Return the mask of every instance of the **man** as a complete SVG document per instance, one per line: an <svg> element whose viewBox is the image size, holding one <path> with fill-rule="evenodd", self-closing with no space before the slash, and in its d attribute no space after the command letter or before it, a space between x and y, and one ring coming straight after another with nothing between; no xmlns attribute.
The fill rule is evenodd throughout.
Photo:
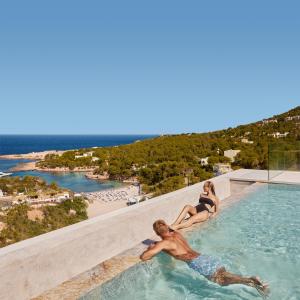
<svg viewBox="0 0 300 300"><path fill-rule="evenodd" d="M187 242L179 232L171 230L164 220L157 220L153 225L154 232L163 240L150 245L146 251L139 257L144 261L149 260L154 256L162 251L167 253L177 259L186 262L189 267L205 277L209 280L214 282L222 286L233 284L241 284L253 287L264 297L266 297L268 293L268 285L262 283L258 277L244 277L227 272L226 270L216 258L196 252L189 246Z"/></svg>

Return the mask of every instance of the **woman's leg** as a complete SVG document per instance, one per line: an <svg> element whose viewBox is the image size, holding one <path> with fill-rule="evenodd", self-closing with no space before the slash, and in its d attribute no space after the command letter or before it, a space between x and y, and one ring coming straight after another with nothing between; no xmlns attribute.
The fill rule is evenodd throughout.
<svg viewBox="0 0 300 300"><path fill-rule="evenodd" d="M192 216L187 220L186 221L179 224L172 225L171 227L173 230L177 230L189 227L196 223L204 222L205 221L209 218L209 214L207 210L200 212Z"/></svg>
<svg viewBox="0 0 300 300"><path fill-rule="evenodd" d="M192 216L196 214L197 214L197 212L196 208L190 205L186 205L181 212L174 223L173 222L172 226L177 225L182 222L183 219L185 219L186 215L189 214Z"/></svg>

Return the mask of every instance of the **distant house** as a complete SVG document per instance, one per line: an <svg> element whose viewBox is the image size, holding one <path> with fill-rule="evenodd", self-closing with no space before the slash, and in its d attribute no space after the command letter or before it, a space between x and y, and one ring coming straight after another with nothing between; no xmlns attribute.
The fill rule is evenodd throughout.
<svg viewBox="0 0 300 300"><path fill-rule="evenodd" d="M246 138L242 138L241 141L243 143L249 144L253 144L255 142L251 141L250 141Z"/></svg>
<svg viewBox="0 0 300 300"><path fill-rule="evenodd" d="M209 157L204 157L206 158L201 158L200 161L201 166L207 166L208 165L208 161Z"/></svg>
<svg viewBox="0 0 300 300"><path fill-rule="evenodd" d="M213 165L213 171L216 176L218 176L232 171L231 166L230 164L218 163L217 163Z"/></svg>
<svg viewBox="0 0 300 300"><path fill-rule="evenodd" d="M236 155L242 150L236 150L231 149L224 151L224 156L230 159L232 163L233 162L234 162Z"/></svg>
<svg viewBox="0 0 300 300"><path fill-rule="evenodd" d="M82 155L85 157L92 157L94 152L90 151L92 152L87 152Z"/></svg>
<svg viewBox="0 0 300 300"><path fill-rule="evenodd" d="M58 202L64 202L62 201L66 200L70 198L70 196L68 192L64 193L63 194L58 196L57 198Z"/></svg>
<svg viewBox="0 0 300 300"><path fill-rule="evenodd" d="M3 197L4 195L2 190L0 188L0 197Z"/></svg>
<svg viewBox="0 0 300 300"><path fill-rule="evenodd" d="M137 165L135 164L132 164L131 169L131 170L136 171L137 171L141 168Z"/></svg>
<svg viewBox="0 0 300 300"><path fill-rule="evenodd" d="M93 156L93 152L91 151L89 152L84 153L81 155L75 155L75 159L78 159L88 157L92 157Z"/></svg>
<svg viewBox="0 0 300 300"><path fill-rule="evenodd" d="M299 120L300 120L300 115L295 115L297 116L289 116L285 118L286 121Z"/></svg>
<svg viewBox="0 0 300 300"><path fill-rule="evenodd" d="M264 119L262 122L263 124L276 123L277 123L277 119Z"/></svg>
<svg viewBox="0 0 300 300"><path fill-rule="evenodd" d="M92 157L92 161L94 162L99 160L99 158L97 157Z"/></svg>
<svg viewBox="0 0 300 300"><path fill-rule="evenodd" d="M271 136L275 138L281 138L288 137L286 136L290 133L288 132L283 133L277 132L273 133L267 135L270 136Z"/></svg>
<svg viewBox="0 0 300 300"><path fill-rule="evenodd" d="M46 198L30 199L26 199L25 202L29 203L29 204L33 205L42 204L40 205L51 204L49 203L54 204L61 203L66 200L70 198L70 196L68 192L66 192L62 194L54 197ZM13 204L19 204L24 203L24 199L15 203Z"/></svg>

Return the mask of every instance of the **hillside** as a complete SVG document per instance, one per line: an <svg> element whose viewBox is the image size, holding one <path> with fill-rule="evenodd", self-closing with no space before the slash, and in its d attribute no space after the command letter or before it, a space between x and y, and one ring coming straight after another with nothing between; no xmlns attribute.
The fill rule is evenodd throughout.
<svg viewBox="0 0 300 300"><path fill-rule="evenodd" d="M95 174L99 174L115 180L123 180L137 177L142 184L144 191L154 193L158 195L186 186L187 182L193 183L204 180L213 176L213 165L220 162L227 163L231 160L224 156L224 150L235 149L241 150L232 164L232 168L267 168L268 144L276 142L284 141L285 145L291 145L300 139L300 106L289 111L258 122L208 133L197 133L174 135L167 135L122 146L91 149L82 149L78 151L68 151L61 155L47 155L43 161L39 162L39 167L46 168L66 167L72 169L79 167L92 167ZM201 158L209 157L207 165L201 165Z"/></svg>
<svg viewBox="0 0 300 300"><path fill-rule="evenodd" d="M28 238L30 238L87 219L86 202L80 197L66 199L59 203L45 203L41 205L30 202L31 199L59 196L63 192L68 191L60 188L54 183L48 184L40 178L29 176L24 177L12 177L0 178L0 190L5 193L5 197L1 198L0 209L1 207L0 222L0 248Z"/></svg>

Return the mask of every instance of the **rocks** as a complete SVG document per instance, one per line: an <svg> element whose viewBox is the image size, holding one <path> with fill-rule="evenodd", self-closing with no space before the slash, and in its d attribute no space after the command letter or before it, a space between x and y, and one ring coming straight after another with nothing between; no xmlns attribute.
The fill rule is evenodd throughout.
<svg viewBox="0 0 300 300"><path fill-rule="evenodd" d="M44 219L44 215L42 211L38 209L32 209L27 212L27 215L28 219L33 221L42 220Z"/></svg>
<svg viewBox="0 0 300 300"><path fill-rule="evenodd" d="M10 171L14 172L21 171L31 171L36 169L36 162L28 162L26 163L21 163L10 169Z"/></svg>
<svg viewBox="0 0 300 300"><path fill-rule="evenodd" d="M6 223L2 222L0 222L0 232L7 227Z"/></svg>
<svg viewBox="0 0 300 300"><path fill-rule="evenodd" d="M92 173L94 172L89 172L85 174L86 178L96 180L108 180L109 178L109 177L108 173L102 174L103 175L97 174Z"/></svg>
<svg viewBox="0 0 300 300"><path fill-rule="evenodd" d="M75 216L76 215L76 211L74 209L70 209L69 212L70 217L71 216Z"/></svg>

